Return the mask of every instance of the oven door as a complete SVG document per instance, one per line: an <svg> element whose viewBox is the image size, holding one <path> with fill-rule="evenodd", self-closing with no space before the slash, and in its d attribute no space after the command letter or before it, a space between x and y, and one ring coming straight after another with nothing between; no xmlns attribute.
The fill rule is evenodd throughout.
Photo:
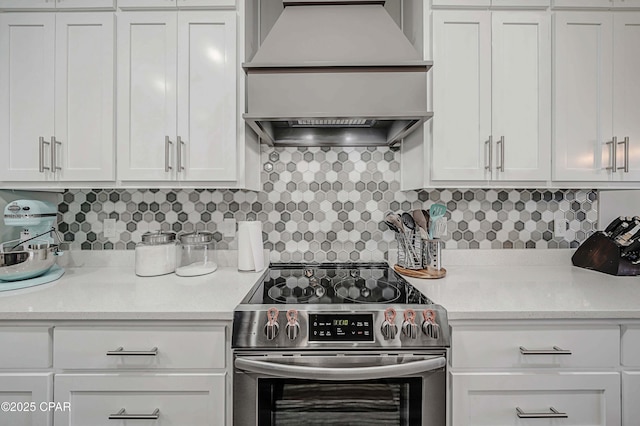
<svg viewBox="0 0 640 426"><path fill-rule="evenodd" d="M410 426L419 425L444 426L446 421L446 352L438 353L384 354L342 353L288 354L282 353L263 355L236 353L234 361L234 426L334 425L385 425Z"/></svg>

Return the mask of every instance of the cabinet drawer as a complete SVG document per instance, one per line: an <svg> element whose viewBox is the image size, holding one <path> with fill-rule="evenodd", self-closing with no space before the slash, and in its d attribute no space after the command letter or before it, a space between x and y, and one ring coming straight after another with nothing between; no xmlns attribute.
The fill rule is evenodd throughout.
<svg viewBox="0 0 640 426"><path fill-rule="evenodd" d="M497 426L502 425L550 425L560 424L564 426L575 425L620 425L620 377L618 373L559 373L555 374L511 373L452 373L453 405L453 425ZM559 419L540 418L540 413L551 413L551 406L559 413L564 413L568 417ZM518 417L517 407L522 411L523 418ZM532 417L524 418L527 414Z"/></svg>
<svg viewBox="0 0 640 426"><path fill-rule="evenodd" d="M118 0L118 7L124 10L129 9L161 9L186 8L184 9L193 8L211 9L218 8L233 8L237 5L235 0Z"/></svg>
<svg viewBox="0 0 640 426"><path fill-rule="evenodd" d="M457 368L571 368L594 367L600 368L617 366L620 358L619 345L619 328L614 325L595 325L591 326L575 325L560 326L548 325L506 325L494 326L488 325L454 326L452 334L452 367ZM570 354L560 354L559 349L570 352ZM543 351L548 353L531 353L534 351Z"/></svg>
<svg viewBox="0 0 640 426"><path fill-rule="evenodd" d="M50 327L0 327L0 368L4 369L25 368L47 368L51 367L51 354L52 336Z"/></svg>
<svg viewBox="0 0 640 426"><path fill-rule="evenodd" d="M621 361L622 365L632 367L640 367L640 326L630 326L622 325L621 344Z"/></svg>
<svg viewBox="0 0 640 426"><path fill-rule="evenodd" d="M62 369L106 369L139 368L146 369L179 368L183 369L224 368L226 364L225 326L113 326L79 327L65 326L54 328L54 367Z"/></svg>
<svg viewBox="0 0 640 426"><path fill-rule="evenodd" d="M225 424L225 408L226 378L224 373L214 374L175 375L169 374L139 375L118 374L90 375L61 374L56 375L55 393L55 402L61 404L68 402L73 409L67 412L61 411L55 413L54 423L58 426L66 425L71 426L114 426L136 424L207 426ZM108 419L120 413L120 416L145 414L152 418L146 420L140 419L128 421L124 419ZM157 415L157 420L153 420L153 415Z"/></svg>

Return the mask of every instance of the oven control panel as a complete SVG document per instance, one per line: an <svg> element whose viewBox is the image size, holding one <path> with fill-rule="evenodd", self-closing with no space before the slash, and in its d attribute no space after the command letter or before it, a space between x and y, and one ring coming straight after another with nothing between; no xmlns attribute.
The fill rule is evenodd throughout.
<svg viewBox="0 0 640 426"><path fill-rule="evenodd" d="M311 342L315 341L330 342L374 342L373 321L373 314L336 314L332 313L320 314L314 314L310 313L308 324L309 329L308 340Z"/></svg>

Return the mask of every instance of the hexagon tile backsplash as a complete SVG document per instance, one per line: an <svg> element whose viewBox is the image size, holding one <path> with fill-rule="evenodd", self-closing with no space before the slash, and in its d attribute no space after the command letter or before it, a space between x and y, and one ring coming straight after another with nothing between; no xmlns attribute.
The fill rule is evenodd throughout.
<svg viewBox="0 0 640 426"><path fill-rule="evenodd" d="M217 229L225 218L262 221L265 247L271 250L271 261L383 261L388 249L396 247L393 233L382 222L386 213L425 208L436 202L447 205L448 232L445 238L447 248L574 248L596 229L597 211L597 192L584 190L530 190L440 189L400 192L399 154L385 148L264 148L262 153L264 169L262 173L263 191L183 189L179 190L154 189L132 190L70 190L65 192L59 208L58 223L68 249L133 249L143 233L159 229L186 232L197 230L213 231L219 249L235 248L235 238L224 237ZM104 218L115 218L118 238L105 238L102 232ZM568 228L563 238L553 237L554 218L566 218Z"/></svg>

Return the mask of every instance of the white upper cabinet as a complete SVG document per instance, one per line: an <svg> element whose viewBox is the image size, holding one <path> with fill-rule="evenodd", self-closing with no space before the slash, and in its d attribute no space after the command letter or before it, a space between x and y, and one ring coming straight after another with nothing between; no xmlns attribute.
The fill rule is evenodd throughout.
<svg viewBox="0 0 640 426"><path fill-rule="evenodd" d="M549 178L551 68L550 63L550 28L547 14L540 12L433 11L433 63L433 107L436 112L433 121L433 137L432 180L468 181L495 180L525 181L538 180L543 181Z"/></svg>
<svg viewBox="0 0 640 426"><path fill-rule="evenodd" d="M196 180L234 180L236 175L236 76L235 15L231 12L216 13L182 12L178 15L178 109L177 134L180 139L176 148L180 150L178 172L181 179L192 181Z"/></svg>
<svg viewBox="0 0 640 426"><path fill-rule="evenodd" d="M118 25L119 62L118 67L118 177L123 180L144 181L182 180L187 181L233 181L237 179L236 116L236 57L235 12L154 12L140 13L132 12L120 14Z"/></svg>
<svg viewBox="0 0 640 426"><path fill-rule="evenodd" d="M492 175L493 179L522 181L545 180L550 177L551 112L551 37L549 18L545 13L529 12L493 12L492 17L492 126L493 142L495 146Z"/></svg>
<svg viewBox="0 0 640 426"><path fill-rule="evenodd" d="M125 180L152 180L173 179L175 175L176 96L177 44L176 33L177 15L173 12L129 13L118 15L118 108L118 178Z"/></svg>
<svg viewBox="0 0 640 426"><path fill-rule="evenodd" d="M52 162L61 181L107 181L114 180L114 44L114 16L110 13L57 13L56 18L56 74L55 131L56 143L52 150L55 155Z"/></svg>
<svg viewBox="0 0 640 426"><path fill-rule="evenodd" d="M433 108L436 112L433 121L433 153L431 174L432 180L481 180L488 179L490 175L485 168L489 160L489 153L485 146L491 135L491 15L487 12L459 11L433 11L433 60L436 65L432 70L433 76Z"/></svg>
<svg viewBox="0 0 640 426"><path fill-rule="evenodd" d="M640 89L637 83L637 70L640 65L640 13L582 12L557 12L555 18L556 47L555 52L555 76L556 80L555 105L555 180L596 181L636 181L640 180L640 126L638 118L640 111Z"/></svg>
<svg viewBox="0 0 640 426"><path fill-rule="evenodd" d="M4 152L0 157L0 180L35 181L45 180L49 176L51 163L49 144L50 138L54 133L54 93L55 15L51 13L33 13L29 14L0 14L0 149Z"/></svg>
<svg viewBox="0 0 640 426"><path fill-rule="evenodd" d="M115 0L0 0L0 10L42 10L65 9L115 9Z"/></svg>
<svg viewBox="0 0 640 426"><path fill-rule="evenodd" d="M624 181L640 181L640 84L638 84L638 70L640 70L640 13L636 12L614 13L613 28L614 49L613 56L613 133L617 139L616 161L617 171L615 178Z"/></svg>
<svg viewBox="0 0 640 426"><path fill-rule="evenodd" d="M8 13L0 15L1 46L0 53L0 115L2 134L0 146L5 153L0 161L0 181L18 181L27 182L84 180L101 181L114 179L113 152L113 128L114 124L113 105L114 18L112 13Z"/></svg>

